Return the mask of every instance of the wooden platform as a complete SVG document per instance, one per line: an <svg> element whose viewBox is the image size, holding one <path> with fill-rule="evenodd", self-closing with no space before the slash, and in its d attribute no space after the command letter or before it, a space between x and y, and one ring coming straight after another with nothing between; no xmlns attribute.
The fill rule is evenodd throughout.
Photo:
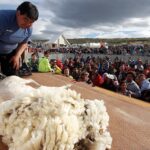
<svg viewBox="0 0 150 150"><path fill-rule="evenodd" d="M150 104L139 100L130 98L107 90L91 86L81 82L75 82L71 79L60 75L56 75L49 73L36 73L31 76L26 78L31 78L43 85L50 86L60 86L68 84L72 84L71 90L72 89L73 89L80 93L83 98L92 99L103 99L105 103L108 113L110 117L109 128L109 130L113 139L112 148L112 150L149 150L150 148ZM0 145L0 150L5 150L8 148L3 148L1 144Z"/></svg>

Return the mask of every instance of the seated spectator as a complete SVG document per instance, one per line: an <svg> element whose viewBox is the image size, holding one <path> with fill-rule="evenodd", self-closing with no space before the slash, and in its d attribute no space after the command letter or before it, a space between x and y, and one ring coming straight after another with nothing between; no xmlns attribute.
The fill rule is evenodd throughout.
<svg viewBox="0 0 150 150"><path fill-rule="evenodd" d="M44 55L43 57L39 59L39 63L38 70L40 72L48 72L52 71L49 61L49 59L48 59L50 54L48 53L50 52L46 51L45 50Z"/></svg>
<svg viewBox="0 0 150 150"><path fill-rule="evenodd" d="M146 68L145 68L143 72L144 72L145 76L148 78L150 78L150 64L148 64Z"/></svg>
<svg viewBox="0 0 150 150"><path fill-rule="evenodd" d="M125 68L125 64L124 64L120 66L119 69L119 73L118 78L119 82L125 80L126 78L126 73L127 75Z"/></svg>
<svg viewBox="0 0 150 150"><path fill-rule="evenodd" d="M69 67L69 59L67 59L69 58L65 59L63 66L65 67Z"/></svg>
<svg viewBox="0 0 150 150"><path fill-rule="evenodd" d="M63 69L63 64L61 60L59 59L56 60L56 64L62 71Z"/></svg>
<svg viewBox="0 0 150 150"><path fill-rule="evenodd" d="M150 83L148 79L145 78L147 77L143 74L139 74L138 76L140 89L141 89L141 97L143 100L147 100L150 101Z"/></svg>
<svg viewBox="0 0 150 150"><path fill-rule="evenodd" d="M83 71L81 74L79 81L85 82L89 84L91 84L92 83L90 79L89 78L89 73L87 71Z"/></svg>
<svg viewBox="0 0 150 150"><path fill-rule="evenodd" d="M68 67L67 67L65 68L64 69L64 76L68 77L72 79L74 78L70 75L70 71Z"/></svg>
<svg viewBox="0 0 150 150"><path fill-rule="evenodd" d="M119 93L124 94L122 95L130 96L131 98L131 94L132 92L128 90L127 89L127 85L125 81L121 81L119 89Z"/></svg>
<svg viewBox="0 0 150 150"><path fill-rule="evenodd" d="M102 64L102 68L100 69L102 69L102 73L108 72L110 66L109 59L107 56L106 59L105 58Z"/></svg>
<svg viewBox="0 0 150 150"><path fill-rule="evenodd" d="M92 77L91 77L93 85L94 86L96 86L100 87L102 85L104 81L103 77L99 74L94 72L93 74L92 72Z"/></svg>
<svg viewBox="0 0 150 150"><path fill-rule="evenodd" d="M50 63L52 70L53 73L57 74L61 74L62 72L62 71L57 65L57 61L55 60L51 60Z"/></svg>
<svg viewBox="0 0 150 150"><path fill-rule="evenodd" d="M36 58L36 53L34 53L31 55L31 59L30 57L27 64L29 66L32 72L37 72L38 70L38 65L39 61L37 57Z"/></svg>
<svg viewBox="0 0 150 150"><path fill-rule="evenodd" d="M104 82L102 85L103 88L113 91L117 91L118 89L118 84L119 86L117 79L116 81L116 77L114 75L106 73L103 74Z"/></svg>
<svg viewBox="0 0 150 150"><path fill-rule="evenodd" d="M80 76L80 74L79 69L75 67L72 72L71 74L73 78L77 81L79 80Z"/></svg>
<svg viewBox="0 0 150 150"><path fill-rule="evenodd" d="M131 95L131 97L138 98L140 98L141 94L140 88L139 87L135 81L134 82L135 78L135 73L131 71L127 73L126 81L127 85L127 89L132 92Z"/></svg>
<svg viewBox="0 0 150 150"><path fill-rule="evenodd" d="M136 63L134 67L136 71L143 72L144 68L142 60L139 58Z"/></svg>
<svg viewBox="0 0 150 150"><path fill-rule="evenodd" d="M147 80L145 75L143 74L139 74L138 77L139 81L139 85L142 93L144 90L149 90L150 88L150 82Z"/></svg>

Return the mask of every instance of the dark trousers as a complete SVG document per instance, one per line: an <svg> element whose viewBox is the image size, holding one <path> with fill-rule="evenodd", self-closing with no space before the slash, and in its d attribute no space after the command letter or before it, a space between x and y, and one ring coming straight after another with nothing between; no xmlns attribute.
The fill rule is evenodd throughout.
<svg viewBox="0 0 150 150"><path fill-rule="evenodd" d="M0 59L1 71L4 75L8 76L13 75L18 75L18 71L13 68L13 64L11 63L10 62L10 61L13 55L14 56L16 52L14 49L14 51L8 54L0 54Z"/></svg>

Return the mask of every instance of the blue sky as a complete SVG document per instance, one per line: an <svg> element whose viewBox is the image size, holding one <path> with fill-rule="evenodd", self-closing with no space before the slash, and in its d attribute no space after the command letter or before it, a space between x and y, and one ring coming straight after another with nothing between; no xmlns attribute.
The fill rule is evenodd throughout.
<svg viewBox="0 0 150 150"><path fill-rule="evenodd" d="M150 4L150 0L29 0L33 3L38 7L40 15L38 21L34 23L33 28L33 33L32 38L41 39L46 39L53 40L62 33L66 38L129 38L146 37L150 37L150 10L149 8ZM16 9L19 4L23 2L22 0L0 0L0 9Z"/></svg>

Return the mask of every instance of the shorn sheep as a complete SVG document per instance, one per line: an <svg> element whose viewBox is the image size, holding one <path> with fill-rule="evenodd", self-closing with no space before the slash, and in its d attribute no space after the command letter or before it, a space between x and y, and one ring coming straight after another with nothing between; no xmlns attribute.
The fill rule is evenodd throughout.
<svg viewBox="0 0 150 150"><path fill-rule="evenodd" d="M109 121L109 117L104 104L103 100L93 100L83 99L76 91L72 90L67 86L59 87L52 87L40 86L36 88L31 87L25 83L36 82L32 80L26 80L15 76L11 76L6 78L0 82L0 87L1 95L3 92L11 95L11 99L0 103L0 134L3 138L3 142L7 144L10 150L103 150L111 148L112 140L110 134L107 129ZM3 94L0 99L3 100Z"/></svg>

